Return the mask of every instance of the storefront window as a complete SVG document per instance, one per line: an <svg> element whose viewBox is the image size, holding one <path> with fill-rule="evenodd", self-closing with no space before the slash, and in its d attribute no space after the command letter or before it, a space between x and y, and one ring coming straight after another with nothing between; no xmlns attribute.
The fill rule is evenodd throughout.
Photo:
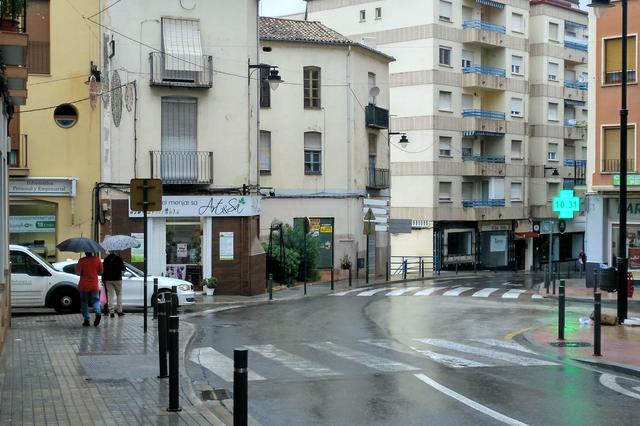
<svg viewBox="0 0 640 426"><path fill-rule="evenodd" d="M166 268L167 276L174 277L187 280L195 284L200 284L202 277L202 228L200 220L197 218L188 219L167 219L166 226Z"/></svg>
<svg viewBox="0 0 640 426"><path fill-rule="evenodd" d="M472 232L452 232L448 233L447 240L448 256L466 256L471 255L472 251Z"/></svg>
<svg viewBox="0 0 640 426"><path fill-rule="evenodd" d="M26 246L47 260L51 261L55 261L56 257L56 247L57 240L56 236L57 224L57 204L38 201L32 201L17 202L11 201L10 206L9 230L10 236L10 243Z"/></svg>
<svg viewBox="0 0 640 426"><path fill-rule="evenodd" d="M627 253L629 264L629 270L640 271L640 224L627 224ZM619 227L617 223L612 225L611 239L610 266L616 266L616 258L618 254L618 249Z"/></svg>
<svg viewBox="0 0 640 426"><path fill-rule="evenodd" d="M503 267L508 265L509 233L508 231L492 231L488 232L480 232L480 260L482 265L486 267Z"/></svg>

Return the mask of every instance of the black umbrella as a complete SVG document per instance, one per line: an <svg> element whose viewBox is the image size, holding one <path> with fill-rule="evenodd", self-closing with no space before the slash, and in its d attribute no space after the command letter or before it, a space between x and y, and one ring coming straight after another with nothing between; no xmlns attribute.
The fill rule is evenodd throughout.
<svg viewBox="0 0 640 426"><path fill-rule="evenodd" d="M63 241L56 246L60 251L67 251L79 253L88 253L105 252L105 249L99 244L93 240L88 238L80 237L72 238Z"/></svg>

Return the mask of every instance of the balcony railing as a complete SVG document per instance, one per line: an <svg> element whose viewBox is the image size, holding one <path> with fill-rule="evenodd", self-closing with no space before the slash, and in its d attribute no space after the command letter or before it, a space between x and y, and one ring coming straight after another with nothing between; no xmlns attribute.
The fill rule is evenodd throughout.
<svg viewBox="0 0 640 426"><path fill-rule="evenodd" d="M601 172L608 173L620 172L620 159L605 159L601 161ZM627 159L627 171L635 171L635 159Z"/></svg>
<svg viewBox="0 0 640 426"><path fill-rule="evenodd" d="M505 163L505 156L481 155L474 155L467 153L463 153L462 157L463 161L472 161L484 163Z"/></svg>
<svg viewBox="0 0 640 426"><path fill-rule="evenodd" d="M621 83L622 77L622 71L613 71L605 73L605 84L617 84ZM636 71L627 69L627 82L636 82Z"/></svg>
<svg viewBox="0 0 640 426"><path fill-rule="evenodd" d="M366 126L368 127L380 129L389 129L389 111L386 109L377 106L373 104L368 104L365 109L366 113L365 116Z"/></svg>
<svg viewBox="0 0 640 426"><path fill-rule="evenodd" d="M204 185L213 183L213 152L193 151L150 151L151 171L151 177L163 179L163 184L200 184Z"/></svg>
<svg viewBox="0 0 640 426"><path fill-rule="evenodd" d="M497 25L498 24L493 24L479 20L467 20L469 21L464 21L463 26L464 29L470 28L471 29L477 29L490 31L505 34L506 30L505 26Z"/></svg>
<svg viewBox="0 0 640 426"><path fill-rule="evenodd" d="M573 80L565 80L564 85L567 88L585 90L589 89L588 88L588 83L586 82L581 82Z"/></svg>
<svg viewBox="0 0 640 426"><path fill-rule="evenodd" d="M150 52L150 84L157 86L184 87L197 88L211 88L213 83L213 60L212 56L203 55L202 60L202 65L199 70L176 70L166 69L166 57L164 53L160 52ZM189 64L184 68L198 68L199 64Z"/></svg>
<svg viewBox="0 0 640 426"><path fill-rule="evenodd" d="M586 120L566 119L564 121L564 126L566 127L570 127L583 128L587 127L587 122Z"/></svg>
<svg viewBox="0 0 640 426"><path fill-rule="evenodd" d="M374 168L376 169L368 169L368 183L367 187L373 189L385 189L389 188L390 184L389 173L389 169Z"/></svg>
<svg viewBox="0 0 640 426"><path fill-rule="evenodd" d="M563 179L563 189L573 189L577 186L583 186L587 183L586 182L585 178L567 178Z"/></svg>
<svg viewBox="0 0 640 426"><path fill-rule="evenodd" d="M471 65L463 68L463 73L476 73L483 74L500 77L505 77L506 73L505 69L498 68L478 65Z"/></svg>
<svg viewBox="0 0 640 426"><path fill-rule="evenodd" d="M26 18L27 2L2 0L0 3L0 17L2 18L0 24L0 31L25 33L27 32L26 23L27 25Z"/></svg>
<svg viewBox="0 0 640 426"><path fill-rule="evenodd" d="M562 164L567 167L586 167L586 160L565 159Z"/></svg>
<svg viewBox="0 0 640 426"><path fill-rule="evenodd" d="M474 117L490 119L497 120L505 120L505 113L503 112L490 111L478 109L464 109L463 112L463 117Z"/></svg>
<svg viewBox="0 0 640 426"><path fill-rule="evenodd" d="M505 206L505 199L469 199L467 200L463 200L463 207L476 208L501 207Z"/></svg>
<svg viewBox="0 0 640 426"><path fill-rule="evenodd" d="M566 48L573 49L586 52L588 51L588 44L585 42L576 41L570 40L566 40L565 38L564 47Z"/></svg>

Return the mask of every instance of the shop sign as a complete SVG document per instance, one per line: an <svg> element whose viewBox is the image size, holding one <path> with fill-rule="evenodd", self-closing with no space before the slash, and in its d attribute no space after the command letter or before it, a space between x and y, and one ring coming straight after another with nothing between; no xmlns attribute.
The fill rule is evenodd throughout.
<svg viewBox="0 0 640 426"><path fill-rule="evenodd" d="M629 199L627 205L627 216L628 220L640 220L640 199ZM608 215L610 219L619 219L619 199L609 199Z"/></svg>
<svg viewBox="0 0 640 426"><path fill-rule="evenodd" d="M22 195L27 196L37 195L44 196L64 196L75 197L76 193L76 184L77 178L26 178L22 179L9 179L9 194L16 196Z"/></svg>
<svg viewBox="0 0 640 426"><path fill-rule="evenodd" d="M255 216L260 214L260 209L261 197L257 196L208 196L187 195L183 196L162 196L162 210L155 212L149 212L147 217L240 217ZM143 217L143 212L133 211L129 208L129 217Z"/></svg>
<svg viewBox="0 0 640 426"><path fill-rule="evenodd" d="M481 232L502 231L507 231L511 230L511 224L501 223L494 224L488 223L486 224L481 224L480 226L480 230Z"/></svg>
<svg viewBox="0 0 640 426"><path fill-rule="evenodd" d="M14 233L53 233L56 229L56 219L55 215L24 215L22 216L10 216L9 221L9 232Z"/></svg>
<svg viewBox="0 0 640 426"><path fill-rule="evenodd" d="M234 260L234 232L220 232L219 237L219 260Z"/></svg>
<svg viewBox="0 0 640 426"><path fill-rule="evenodd" d="M640 175L636 174L631 174L627 175L627 185L630 186L639 186L640 184ZM613 185L615 186L619 186L620 184L620 176L618 173L617 175L613 175Z"/></svg>

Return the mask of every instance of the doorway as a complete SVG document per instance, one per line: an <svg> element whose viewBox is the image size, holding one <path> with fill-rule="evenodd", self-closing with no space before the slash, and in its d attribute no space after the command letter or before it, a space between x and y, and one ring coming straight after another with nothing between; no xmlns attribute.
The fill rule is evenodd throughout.
<svg viewBox="0 0 640 426"><path fill-rule="evenodd" d="M183 219L167 219L166 226L166 275L188 281L197 286L199 286L202 280L202 224L199 218L187 218Z"/></svg>

